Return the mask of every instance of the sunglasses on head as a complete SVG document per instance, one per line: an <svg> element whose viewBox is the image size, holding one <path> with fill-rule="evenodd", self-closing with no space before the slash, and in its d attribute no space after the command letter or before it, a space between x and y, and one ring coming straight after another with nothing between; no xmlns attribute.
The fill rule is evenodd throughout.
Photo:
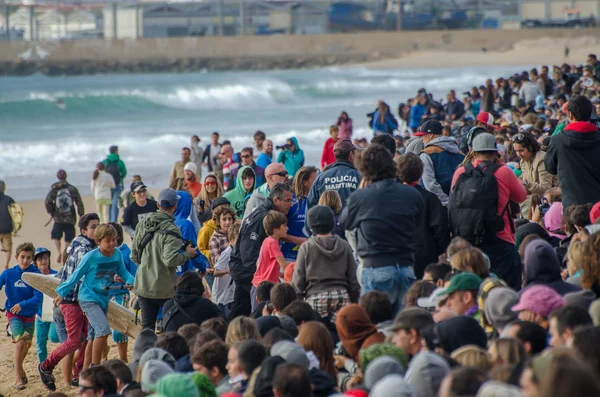
<svg viewBox="0 0 600 397"><path fill-rule="evenodd" d="M270 176L272 176L276 175L282 177L287 177L289 175L287 171L282 171L280 172L271 174Z"/></svg>
<svg viewBox="0 0 600 397"><path fill-rule="evenodd" d="M514 142L518 140L520 141L525 140L525 135L521 133L520 133L513 136L512 141Z"/></svg>

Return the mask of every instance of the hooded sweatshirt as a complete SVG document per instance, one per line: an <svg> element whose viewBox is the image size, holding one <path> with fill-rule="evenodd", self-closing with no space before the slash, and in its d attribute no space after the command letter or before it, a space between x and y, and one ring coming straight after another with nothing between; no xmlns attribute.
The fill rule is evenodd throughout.
<svg viewBox="0 0 600 397"><path fill-rule="evenodd" d="M304 164L304 152L300 147L296 138L293 137L289 139L294 143L296 149L293 153L289 150L281 151L278 157L277 162L282 163L286 169L290 177L294 177L297 172Z"/></svg>
<svg viewBox="0 0 600 397"><path fill-rule="evenodd" d="M423 163L424 168L422 179L422 185L429 191L437 195L444 206L448 205L450 191L454 173L465 157L459 150L456 140L452 137L441 136L429 142L419 156Z"/></svg>
<svg viewBox="0 0 600 397"><path fill-rule="evenodd" d="M354 361L358 361L360 348L365 348L378 343L384 343L385 339L385 335L377 331L377 328L371 322L367 314L363 308L356 304L351 304L341 309L338 313L335 322L339 337L345 350Z"/></svg>
<svg viewBox="0 0 600 397"><path fill-rule="evenodd" d="M463 346L472 344L483 348L487 348L487 337L485 332L476 319L465 316L458 316L438 323L435 327L435 333L439 340L439 342L445 353L449 355L457 349Z"/></svg>
<svg viewBox="0 0 600 397"><path fill-rule="evenodd" d="M356 264L350 245L338 236L334 235L327 237L312 236L307 242L300 246L296 262L292 284L300 300L322 292L338 290L346 290L350 296L351 302L357 302L360 294L360 287L356 274Z"/></svg>
<svg viewBox="0 0 600 397"><path fill-rule="evenodd" d="M235 212L238 218L242 218L244 211L244 204L247 196L251 195L256 187L256 176L253 169L247 166L243 166L238 170L235 188L225 193L223 197L229 201L232 208ZM254 178L254 184L251 191L247 192L243 184L243 175L246 169L250 170Z"/></svg>
<svg viewBox="0 0 600 397"><path fill-rule="evenodd" d="M15 317L9 311L14 305L18 304L22 307L17 316L21 318L29 318L33 319L41 305L43 294L22 281L21 277L23 273L35 273L40 274L40 272L32 263L24 270L17 265L11 268L4 270L0 275L0 289L5 288L6 299L5 308L6 312L9 317Z"/></svg>
<svg viewBox="0 0 600 397"><path fill-rule="evenodd" d="M450 368L446 360L437 354L429 351L425 351L419 353L413 357L410 363L406 374L405 379L416 391L419 397L437 397L443 378L450 372Z"/></svg>
<svg viewBox="0 0 600 397"><path fill-rule="evenodd" d="M176 210L174 215L175 219L175 225L180 229L183 240L190 241L194 244L197 240L197 236L196 231L192 222L188 220L192 206L192 199L188 192L178 191L179 199ZM198 269L203 274L210 265L210 264L201 251L198 251L198 255L194 258L188 261L183 265L177 269L177 273L180 274L188 270Z"/></svg>
<svg viewBox="0 0 600 397"><path fill-rule="evenodd" d="M62 224L75 225L77 217L76 210L80 217L84 214L84 205L79 192L78 189L71 185L66 181L60 181L52 185L51 190L48 194L45 200L45 206L47 213L53 217L55 223ZM70 211L64 212L59 211L57 203L57 199L59 196L59 192L61 197L70 197L67 199L63 199L62 201L66 200L64 206L70 206Z"/></svg>
<svg viewBox="0 0 600 397"><path fill-rule="evenodd" d="M166 302L163 307L163 322L166 332L176 332L181 326L192 323L200 325L205 321L209 319L218 317L222 315L215 305L209 300L202 297L202 291L192 288L183 289L177 290L174 297ZM177 304L179 308L173 315L168 315L169 311Z"/></svg>
<svg viewBox="0 0 600 397"><path fill-rule="evenodd" d="M190 255L181 249L183 244L183 239L166 234L156 232L162 230L168 230L181 236L181 232L175 223L175 218L161 211L149 214L141 220L136 229L136 233L132 246L131 259L137 261L138 246L147 232L154 232L153 238L143 251L136 276L134 286L135 294L146 298L161 299L168 299L174 296L172 286L176 279L176 268L191 259Z"/></svg>
<svg viewBox="0 0 600 397"><path fill-rule="evenodd" d="M552 136L544 161L546 169L551 175L558 175L560 187L562 191L562 202L565 209L574 204L597 203L600 199L600 135L597 127L593 124L585 122L575 122L567 125L562 133Z"/></svg>
<svg viewBox="0 0 600 397"><path fill-rule="evenodd" d="M119 154L114 153L110 153L107 157L103 162L107 167L110 163L115 163L117 164L118 172L119 170L120 181L115 181L116 185L120 185L122 186L127 173L125 165L121 159L120 158Z"/></svg>
<svg viewBox="0 0 600 397"><path fill-rule="evenodd" d="M551 245L543 240L534 240L526 246L524 257L526 286L537 285L544 285L554 289L559 295L563 296L571 292L580 291L581 288L573 284L568 283L562 280L560 263Z"/></svg>

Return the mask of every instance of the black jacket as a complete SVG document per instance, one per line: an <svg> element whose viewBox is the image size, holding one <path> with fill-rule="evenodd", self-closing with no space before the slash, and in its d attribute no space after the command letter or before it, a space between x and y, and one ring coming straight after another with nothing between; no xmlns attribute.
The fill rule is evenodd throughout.
<svg viewBox="0 0 600 397"><path fill-rule="evenodd" d="M596 126L586 122L575 122L566 126L562 132L552 137L545 158L545 168L550 174L558 175L562 196L563 207L567 208L571 205L575 204L579 205L589 203L595 203L600 201L600 135Z"/></svg>
<svg viewBox="0 0 600 397"><path fill-rule="evenodd" d="M364 267L377 267L388 266L396 264L402 266L413 266L417 248L418 228L425 209L424 201L418 191L391 178L373 183L365 188L355 191L349 198L341 217L341 223L345 230L351 230L358 229L357 248L357 254L361 257Z"/></svg>
<svg viewBox="0 0 600 397"><path fill-rule="evenodd" d="M267 236L263 224L263 218L269 211L273 209L273 203L271 199L267 198L262 205L258 207L243 221L237 242L231 253L229 265L232 279L237 282L242 281L251 281L256 270L256 263L260 253L261 245Z"/></svg>
<svg viewBox="0 0 600 397"><path fill-rule="evenodd" d="M328 167L316 177L310 190L308 196L308 209L317 205L320 198L323 193L328 190L336 190L339 194L344 208L348 198L353 192L357 190L361 179L360 174L353 164L345 161L337 161Z"/></svg>
<svg viewBox="0 0 600 397"><path fill-rule="evenodd" d="M13 225L9 210L9 206L14 203L14 200L10 197L1 192L0 193L0 234L10 234L13 230Z"/></svg>
<svg viewBox="0 0 600 397"><path fill-rule="evenodd" d="M179 290L172 299L169 299L163 306L163 324L166 332L176 332L181 326L193 323L200 325L205 321L209 319L222 316L221 312L218 309L211 301L202 297L201 293L195 291ZM175 307L177 303L181 309Z"/></svg>
<svg viewBox="0 0 600 397"><path fill-rule="evenodd" d="M138 390L141 390L141 385L137 382L133 381L133 382L127 385L127 387L125 387L121 393L123 396L128 397L128 394L130 394Z"/></svg>
<svg viewBox="0 0 600 397"><path fill-rule="evenodd" d="M418 280L422 278L426 266L432 263L437 263L439 255L444 253L450 241L450 235L448 215L447 210L441 203L439 199L435 194L428 191L420 185L415 186L423 199L425 207L417 232L417 251L415 255L415 274Z"/></svg>
<svg viewBox="0 0 600 397"><path fill-rule="evenodd" d="M205 148L202 159L203 162L206 162L209 172L212 172L215 164L218 159L213 158L210 156L210 152L212 144L212 142L205 147ZM218 144L220 151L220 149L222 145Z"/></svg>

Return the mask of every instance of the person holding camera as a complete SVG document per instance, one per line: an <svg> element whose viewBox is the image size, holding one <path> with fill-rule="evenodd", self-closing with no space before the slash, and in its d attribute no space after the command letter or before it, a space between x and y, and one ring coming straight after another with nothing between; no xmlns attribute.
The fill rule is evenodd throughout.
<svg viewBox="0 0 600 397"><path fill-rule="evenodd" d="M304 163L304 152L300 148L297 140L295 137L291 137L291 138L287 140L286 144L275 148L281 150L277 160L278 163L282 163L288 172L289 176L293 178L299 169L303 167Z"/></svg>
<svg viewBox="0 0 600 397"><path fill-rule="evenodd" d="M175 223L174 215L180 198L175 190L167 188L160 192L157 202L158 211L149 214L139 222L131 249L131 259L139 265L134 284L134 292L138 299L141 311L142 328L154 330L159 310L167 300L173 298L174 292L172 287L176 280L176 269L199 254L197 249L191 242L184 243L181 232Z"/></svg>
<svg viewBox="0 0 600 397"><path fill-rule="evenodd" d="M533 194L541 195L553 186L553 176L547 172L544 164L545 154L541 149L541 146L532 134L528 132L523 132L516 135L512 138L513 147L515 152L519 157L519 162L522 173L519 180L526 190L528 195L526 200L521 205L521 214L527 214L530 206L539 204L530 202Z"/></svg>

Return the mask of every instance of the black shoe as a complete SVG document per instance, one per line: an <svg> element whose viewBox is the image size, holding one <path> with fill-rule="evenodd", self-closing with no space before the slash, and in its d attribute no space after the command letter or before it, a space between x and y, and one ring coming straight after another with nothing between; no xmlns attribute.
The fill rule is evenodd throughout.
<svg viewBox="0 0 600 397"><path fill-rule="evenodd" d="M42 363L41 363L39 364L38 365L38 370L42 382L46 387L48 389L51 391L55 391L56 390L55 379L52 373L52 371L46 371L42 369Z"/></svg>
<svg viewBox="0 0 600 397"><path fill-rule="evenodd" d="M71 384L72 387L78 387L79 385L79 379L77 378L73 378Z"/></svg>

